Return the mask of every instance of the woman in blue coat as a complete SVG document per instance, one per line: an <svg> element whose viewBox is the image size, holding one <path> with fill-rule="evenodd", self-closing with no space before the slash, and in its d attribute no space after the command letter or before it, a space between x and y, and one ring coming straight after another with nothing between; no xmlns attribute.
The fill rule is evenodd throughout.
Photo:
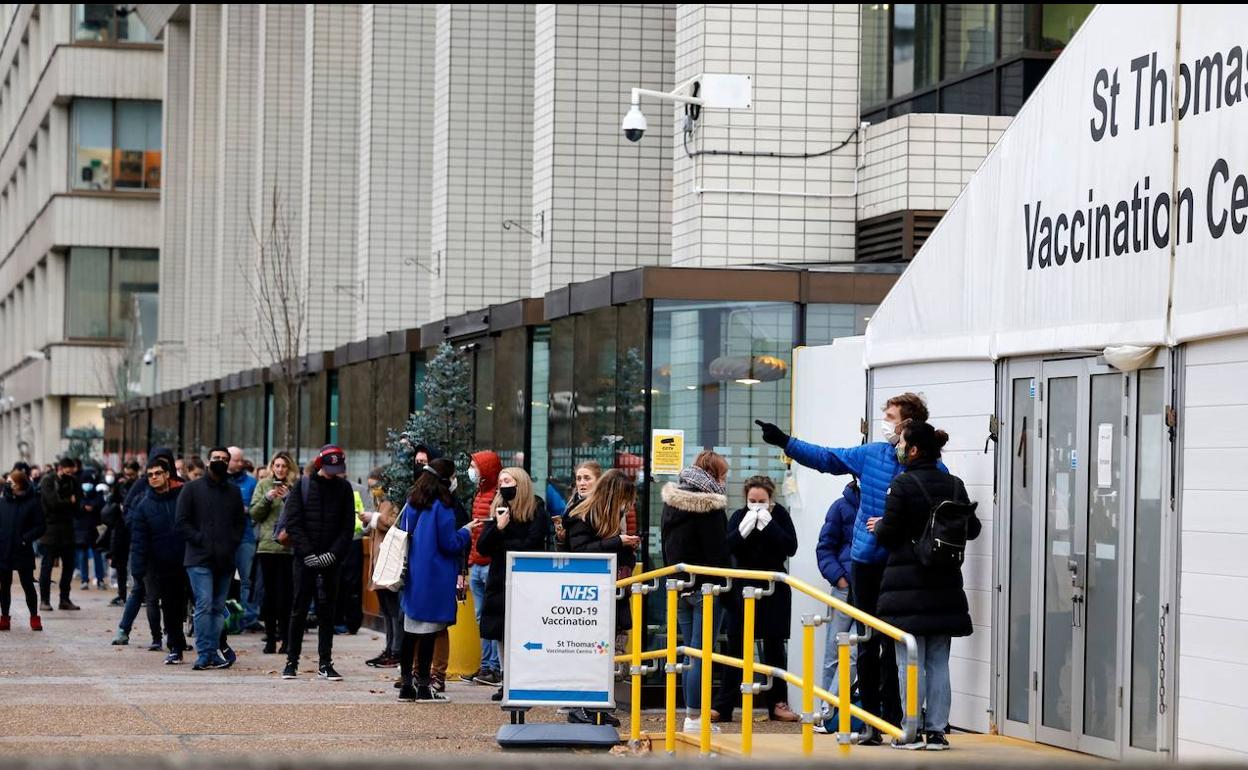
<svg viewBox="0 0 1248 770"><path fill-rule="evenodd" d="M402 590L401 603L404 614L404 633L400 657L401 681L399 700L409 702L446 702L446 697L431 688L430 674L436 640L439 634L456 621L456 583L463 554L470 545L472 531L481 525L479 519L457 529L450 485L455 476L455 465L447 458L438 458L425 465L418 474L407 503L400 514L397 526L409 533L406 580ZM413 659L415 659L415 681L413 681Z"/></svg>

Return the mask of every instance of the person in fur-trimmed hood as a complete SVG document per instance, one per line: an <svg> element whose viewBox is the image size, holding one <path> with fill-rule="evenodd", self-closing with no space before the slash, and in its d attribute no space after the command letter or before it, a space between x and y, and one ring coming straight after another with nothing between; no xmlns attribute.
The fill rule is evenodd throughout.
<svg viewBox="0 0 1248 770"><path fill-rule="evenodd" d="M727 542L727 500L725 487L728 471L727 459L707 449L699 454L692 465L680 473L678 483L667 483L662 490L663 507L661 521L662 550L665 564L683 564L711 567L727 567L732 564ZM683 643L694 648L702 645L702 583L722 583L720 579L698 576L694 586L682 593L678 607L678 623ZM699 660L685 660L689 667L685 669L682 685L687 709L685 731L698 730L701 670ZM714 635L718 636L723 603L714 604ZM719 715L712 710L711 718L714 722Z"/></svg>

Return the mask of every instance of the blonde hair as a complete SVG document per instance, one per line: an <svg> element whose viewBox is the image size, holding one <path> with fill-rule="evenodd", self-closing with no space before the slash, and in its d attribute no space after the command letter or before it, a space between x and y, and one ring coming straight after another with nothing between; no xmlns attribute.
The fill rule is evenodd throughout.
<svg viewBox="0 0 1248 770"><path fill-rule="evenodd" d="M533 520L536 507L534 492L531 478L523 468L513 467L502 468L500 474L505 473L511 476L516 482L516 496L510 504L504 502L501 496L501 492L496 492L491 504L492 510L505 505L509 507L512 520L521 523L527 523Z"/></svg>
<svg viewBox="0 0 1248 770"><path fill-rule="evenodd" d="M599 537L605 539L619 535L621 531L621 519L636 501L636 488L632 481L619 469L612 469L603 474L589 496L568 515L583 519L590 523Z"/></svg>

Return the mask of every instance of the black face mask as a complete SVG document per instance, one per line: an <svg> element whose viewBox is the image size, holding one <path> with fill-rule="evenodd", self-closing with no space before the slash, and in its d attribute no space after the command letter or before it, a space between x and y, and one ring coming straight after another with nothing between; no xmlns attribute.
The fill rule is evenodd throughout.
<svg viewBox="0 0 1248 770"><path fill-rule="evenodd" d="M209 470L214 476L219 477L226 475L228 468L228 461L213 461L209 463Z"/></svg>
<svg viewBox="0 0 1248 770"><path fill-rule="evenodd" d="M515 499L518 487L500 487L499 494L504 501L510 503Z"/></svg>

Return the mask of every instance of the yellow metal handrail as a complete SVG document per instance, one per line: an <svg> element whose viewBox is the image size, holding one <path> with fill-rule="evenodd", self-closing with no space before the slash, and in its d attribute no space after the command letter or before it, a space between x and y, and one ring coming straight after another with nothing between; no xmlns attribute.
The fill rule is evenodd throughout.
<svg viewBox="0 0 1248 770"><path fill-rule="evenodd" d="M658 670L657 663L644 667L645 662L663 660L665 677L665 751L675 753L676 715L676 676L681 670L677 655L712 663L701 667L700 752L705 756L711 753L710 707L713 665L718 664L743 670L742 698L742 754L752 755L753 721L753 698L759 685L753 681L756 673L794 685L802 690L802 752L808 756L813 753L813 726L823 718L814 710L815 698L838 706L837 740L843 754L861 737L851 731L851 715L883 733L908 743L918 735L918 662L916 638L787 573L675 564L617 580L617 589L630 592L631 652L615 656L616 663L629 663L632 696L630 738L635 743L641 739L641 688L643 675ZM756 601L771 593L776 583L783 583L875 631L906 645L906 694L903 727L897 727L851 703L850 647L866 639L851 632L838 634L838 692L834 694L815 685L814 647L816 627L828 621L831 616L803 615L802 675L754 661ZM714 653L714 598L730 589L731 579L764 581L768 588L743 588L743 658ZM727 578L729 585L702 585L702 648L676 645L678 595L697 581L675 579L679 575ZM662 650L642 651L642 596L656 590L665 578L667 642Z"/></svg>

